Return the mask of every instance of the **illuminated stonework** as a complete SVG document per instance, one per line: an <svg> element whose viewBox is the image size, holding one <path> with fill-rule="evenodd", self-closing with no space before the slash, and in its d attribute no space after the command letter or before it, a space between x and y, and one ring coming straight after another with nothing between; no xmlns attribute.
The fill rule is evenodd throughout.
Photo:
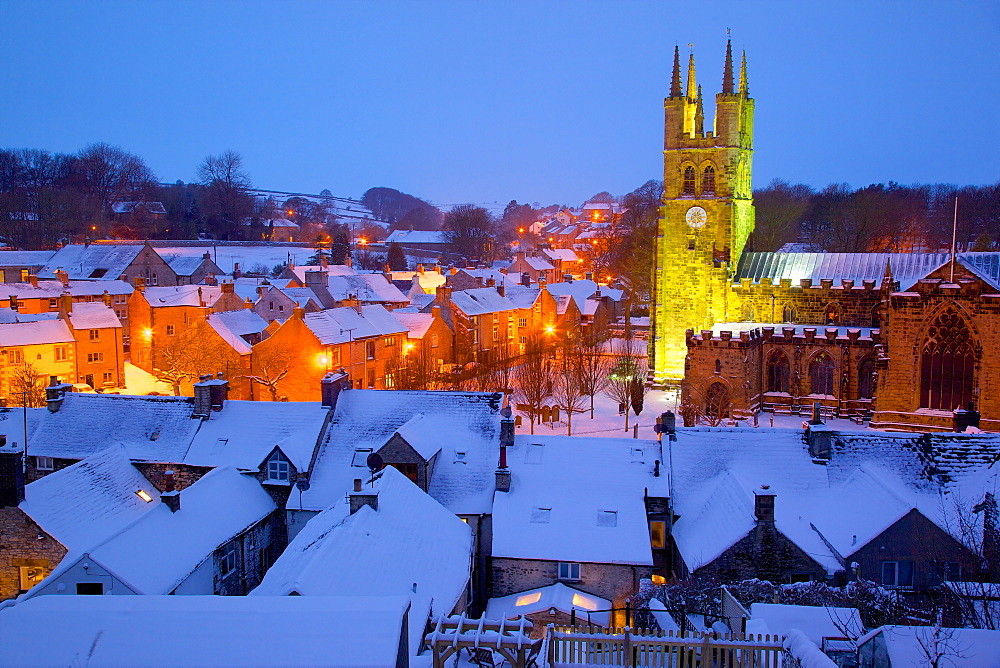
<svg viewBox="0 0 1000 668"><path fill-rule="evenodd" d="M741 68L738 87L734 85L731 45L727 44L722 90L716 97L716 113L713 130L704 132L703 96L695 78L694 55L690 55L686 91L681 94L680 53L676 49L670 95L664 100L665 120L664 143L664 198L657 232L651 313L650 370L655 386L678 385L683 376L686 350L685 331L690 328L700 331L725 318L732 278L746 241L754 227L751 172L754 101L749 97L745 53Z"/></svg>

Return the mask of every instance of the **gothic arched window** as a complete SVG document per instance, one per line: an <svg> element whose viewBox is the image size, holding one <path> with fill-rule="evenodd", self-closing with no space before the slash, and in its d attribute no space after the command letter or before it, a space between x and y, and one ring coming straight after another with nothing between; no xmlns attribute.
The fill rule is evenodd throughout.
<svg viewBox="0 0 1000 668"><path fill-rule="evenodd" d="M702 176L702 196L714 196L716 192L716 174L713 166L709 165L704 168Z"/></svg>
<svg viewBox="0 0 1000 668"><path fill-rule="evenodd" d="M862 360L858 368L858 398L865 399L869 399L873 397L874 392L875 370L873 357L869 355Z"/></svg>
<svg viewBox="0 0 1000 668"><path fill-rule="evenodd" d="M725 418L729 416L730 406L729 392L726 386L720 382L714 382L708 389L706 393L705 415L711 418Z"/></svg>
<svg viewBox="0 0 1000 668"><path fill-rule="evenodd" d="M715 372L716 374L720 374L722 370L721 360L720 359L716 359L715 364Z"/></svg>
<svg viewBox="0 0 1000 668"><path fill-rule="evenodd" d="M743 303L741 314L742 321L747 322L753 322L755 317L755 311L753 306L751 302L748 301Z"/></svg>
<svg viewBox="0 0 1000 668"><path fill-rule="evenodd" d="M695 170L693 166L688 166L684 169L683 188L683 195L688 195L693 196L695 193Z"/></svg>
<svg viewBox="0 0 1000 668"><path fill-rule="evenodd" d="M876 328L880 327L881 316L880 313L880 305L875 305L871 310L871 327Z"/></svg>
<svg viewBox="0 0 1000 668"><path fill-rule="evenodd" d="M832 302L826 306L824 313L824 317L826 325L839 325L841 318L841 309L838 303Z"/></svg>
<svg viewBox="0 0 1000 668"><path fill-rule="evenodd" d="M811 394L834 395L835 362L827 353L820 353L813 360L809 368L811 386L810 391Z"/></svg>
<svg viewBox="0 0 1000 668"><path fill-rule="evenodd" d="M790 367L787 356L780 352L776 352L772 354L767 363L766 378L767 376L767 392L789 392Z"/></svg>
<svg viewBox="0 0 1000 668"><path fill-rule="evenodd" d="M975 382L976 351L972 333L965 321L954 309L949 309L937 317L929 328L921 356L921 392L920 407L941 410L951 410L964 407L973 400L973 390Z"/></svg>
<svg viewBox="0 0 1000 668"><path fill-rule="evenodd" d="M796 321L797 315L796 309L790 304L786 304L783 309L782 316L782 321L785 323L793 323Z"/></svg>

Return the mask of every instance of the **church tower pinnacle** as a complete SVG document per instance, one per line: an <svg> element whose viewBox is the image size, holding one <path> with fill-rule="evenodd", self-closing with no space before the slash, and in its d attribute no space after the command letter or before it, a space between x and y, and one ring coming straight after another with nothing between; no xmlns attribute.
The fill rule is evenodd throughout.
<svg viewBox="0 0 1000 668"><path fill-rule="evenodd" d="M669 98L679 98L681 95L681 84L680 61L679 46L675 46L675 50L673 68L670 91Z"/></svg>
<svg viewBox="0 0 1000 668"><path fill-rule="evenodd" d="M745 53L745 49L742 53L742 59L740 72L739 89L739 94L744 97L749 97L749 87L747 73L746 51Z"/></svg>
<svg viewBox="0 0 1000 668"><path fill-rule="evenodd" d="M690 100L694 100L697 95L696 75L694 54L693 50L689 57L688 73L686 95Z"/></svg>
<svg viewBox="0 0 1000 668"><path fill-rule="evenodd" d="M735 93L734 88L734 81L733 66L731 44L731 40L727 40L726 53L723 78L722 87L722 95L732 95Z"/></svg>

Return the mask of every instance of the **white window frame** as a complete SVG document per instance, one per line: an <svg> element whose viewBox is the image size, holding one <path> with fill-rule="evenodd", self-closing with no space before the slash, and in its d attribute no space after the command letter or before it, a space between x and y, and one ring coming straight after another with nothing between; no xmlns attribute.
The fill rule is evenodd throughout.
<svg viewBox="0 0 1000 668"><path fill-rule="evenodd" d="M223 578L227 577L232 573L236 571L238 564L237 551L235 545L225 553L220 560L219 569Z"/></svg>
<svg viewBox="0 0 1000 668"><path fill-rule="evenodd" d="M52 457L40 456L35 456L35 467L36 471L54 471L54 462Z"/></svg>
<svg viewBox="0 0 1000 668"><path fill-rule="evenodd" d="M578 582L581 580L580 573L580 563L564 562L558 562L558 580L569 582Z"/></svg>
<svg viewBox="0 0 1000 668"><path fill-rule="evenodd" d="M291 469L289 461L283 457L277 452L268 459L266 469L266 482L271 483L290 484L291 476Z"/></svg>

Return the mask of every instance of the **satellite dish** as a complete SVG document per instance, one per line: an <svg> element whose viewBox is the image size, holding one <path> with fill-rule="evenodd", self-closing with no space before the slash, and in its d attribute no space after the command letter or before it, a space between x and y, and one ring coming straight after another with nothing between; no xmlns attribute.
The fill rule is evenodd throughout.
<svg viewBox="0 0 1000 668"><path fill-rule="evenodd" d="M385 464L382 458L379 454L373 452L367 457L366 462L367 466L373 473L381 470L384 468Z"/></svg>
<svg viewBox="0 0 1000 668"><path fill-rule="evenodd" d="M296 482L296 488L301 492L308 491L310 485L308 481L303 479Z"/></svg>

